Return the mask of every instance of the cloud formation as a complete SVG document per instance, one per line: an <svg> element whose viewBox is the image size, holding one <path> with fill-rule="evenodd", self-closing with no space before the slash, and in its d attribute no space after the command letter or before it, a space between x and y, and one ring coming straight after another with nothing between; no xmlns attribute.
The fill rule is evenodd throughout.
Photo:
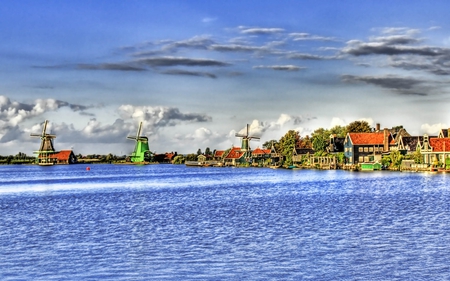
<svg viewBox="0 0 450 281"><path fill-rule="evenodd" d="M342 75L342 81L349 83L355 83L360 82L381 87L387 89L391 90L399 94L406 95L413 95L424 96L429 94L426 92L417 92L418 86L422 86L421 88L425 91L427 87L423 86L427 82L416 78L408 77L400 77L391 75L379 76L364 76L346 75Z"/></svg>
<svg viewBox="0 0 450 281"><path fill-rule="evenodd" d="M305 69L305 67L301 67L293 65L272 65L270 66L260 65L258 66L253 66L253 69L267 69L285 71L298 71L301 69Z"/></svg>

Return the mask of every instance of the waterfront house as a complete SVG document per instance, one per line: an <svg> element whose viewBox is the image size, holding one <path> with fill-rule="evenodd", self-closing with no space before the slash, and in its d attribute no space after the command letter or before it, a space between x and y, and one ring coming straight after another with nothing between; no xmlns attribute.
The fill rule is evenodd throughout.
<svg viewBox="0 0 450 281"><path fill-rule="evenodd" d="M314 150L310 148L294 148L293 151L292 158L293 164L303 164L304 161L309 161L310 155L314 155Z"/></svg>
<svg viewBox="0 0 450 281"><path fill-rule="evenodd" d="M346 158L347 164L354 165L362 163L376 162L380 162L383 154L388 154L390 150L390 147L395 145L395 142L391 133L386 127L383 131L379 131L368 133L347 133L344 143L344 153Z"/></svg>
<svg viewBox="0 0 450 281"><path fill-rule="evenodd" d="M225 150L215 150L213 156L213 160L218 161L220 161L220 163L223 159L225 152Z"/></svg>
<svg viewBox="0 0 450 281"><path fill-rule="evenodd" d="M400 136L396 138L395 146L391 147L391 150L396 150L400 151L403 155L409 155L414 153L419 149L420 151L421 144L423 141L424 137L422 136Z"/></svg>
<svg viewBox="0 0 450 281"><path fill-rule="evenodd" d="M42 163L41 159L45 158L46 163L61 164L73 164L77 163L77 159L75 155L72 150L62 150L58 152L53 152L45 154L39 154L38 159L39 157L39 163Z"/></svg>
<svg viewBox="0 0 450 281"><path fill-rule="evenodd" d="M245 163L246 161L245 157L246 151L242 151L240 147L232 147L223 159L224 159L224 165L227 166L235 166L242 163Z"/></svg>
<svg viewBox="0 0 450 281"><path fill-rule="evenodd" d="M271 149L262 149L258 147L259 148L257 148L251 152L252 162L254 165L263 166L264 166L266 161L271 158Z"/></svg>
<svg viewBox="0 0 450 281"><path fill-rule="evenodd" d="M450 157L450 138L438 137L430 137L425 134L419 148L423 158L424 164L435 165L441 162L441 164L446 163L446 159Z"/></svg>

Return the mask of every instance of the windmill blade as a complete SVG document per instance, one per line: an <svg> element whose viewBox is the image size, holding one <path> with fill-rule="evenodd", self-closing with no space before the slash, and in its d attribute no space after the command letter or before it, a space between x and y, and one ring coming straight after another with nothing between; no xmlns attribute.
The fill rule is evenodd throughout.
<svg viewBox="0 0 450 281"><path fill-rule="evenodd" d="M136 137L136 139L139 139L142 127L142 122L140 122Z"/></svg>
<svg viewBox="0 0 450 281"><path fill-rule="evenodd" d="M47 126L48 122L48 120L45 120L42 132L42 136L44 136L46 133Z"/></svg>
<svg viewBox="0 0 450 281"><path fill-rule="evenodd" d="M43 135L37 134L30 134L30 136L35 137L40 137Z"/></svg>
<svg viewBox="0 0 450 281"><path fill-rule="evenodd" d="M247 135L238 133L236 133L235 136L238 137L247 137Z"/></svg>

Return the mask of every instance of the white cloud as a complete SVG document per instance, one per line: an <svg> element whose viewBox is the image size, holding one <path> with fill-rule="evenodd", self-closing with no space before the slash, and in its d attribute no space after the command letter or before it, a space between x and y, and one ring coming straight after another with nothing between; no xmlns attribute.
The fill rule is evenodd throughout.
<svg viewBox="0 0 450 281"><path fill-rule="evenodd" d="M447 128L447 125L444 123L440 123L429 125L431 124L426 123L424 124L422 124L421 127L422 132L431 135L437 135L442 128Z"/></svg>

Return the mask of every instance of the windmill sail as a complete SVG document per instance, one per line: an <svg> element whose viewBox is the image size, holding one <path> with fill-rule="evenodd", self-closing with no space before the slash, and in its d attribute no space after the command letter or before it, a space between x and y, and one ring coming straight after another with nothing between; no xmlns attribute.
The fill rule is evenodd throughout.
<svg viewBox="0 0 450 281"><path fill-rule="evenodd" d="M249 134L249 124L247 124L246 128L246 132L245 134L237 133L234 135L237 137L241 137L242 139L241 146L241 150L244 151L248 151L250 150L249 141L253 139L257 140L261 139L259 137L251 136Z"/></svg>

